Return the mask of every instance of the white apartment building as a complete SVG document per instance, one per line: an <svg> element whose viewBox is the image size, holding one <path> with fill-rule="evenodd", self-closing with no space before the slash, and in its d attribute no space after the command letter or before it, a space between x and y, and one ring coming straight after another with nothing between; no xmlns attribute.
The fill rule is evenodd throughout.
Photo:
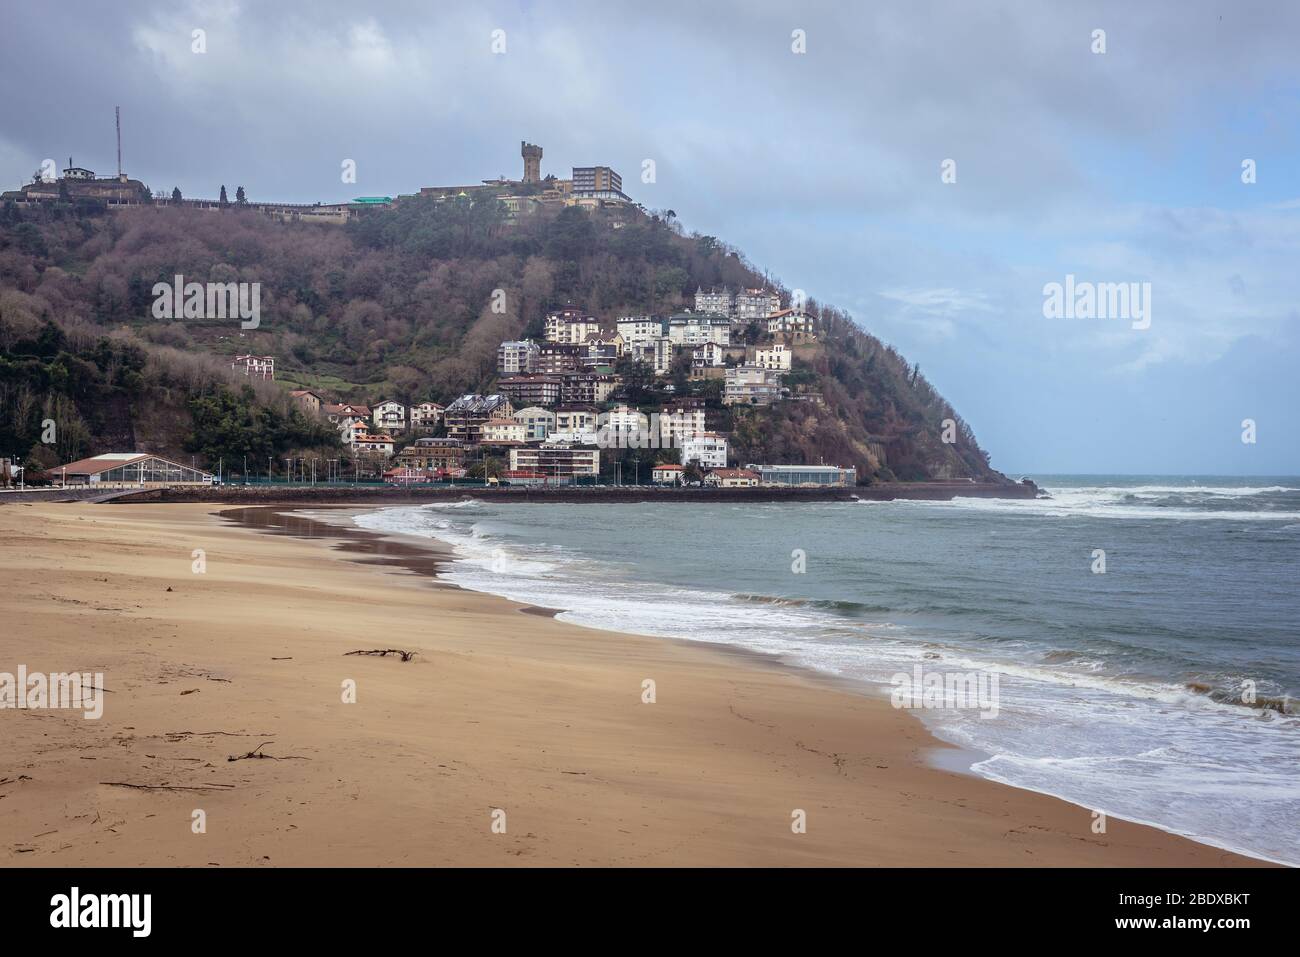
<svg viewBox="0 0 1300 957"><path fill-rule="evenodd" d="M232 360L231 368L251 378L258 378L268 380L274 380L274 372L275 360L272 356L238 355Z"/></svg>
<svg viewBox="0 0 1300 957"><path fill-rule="evenodd" d="M512 417L510 418L492 418L482 423L480 427L480 441L485 444L504 443L523 443L526 439L526 428L523 423Z"/></svg>
<svg viewBox="0 0 1300 957"><path fill-rule="evenodd" d="M690 314L671 317L668 322L667 336L670 341L678 345L695 346L710 342L725 346L730 344L731 326L730 320L720 317Z"/></svg>
<svg viewBox="0 0 1300 957"><path fill-rule="evenodd" d="M559 479L597 476L599 472L600 450L596 448L578 448L568 443L549 441L540 445L510 448L510 470L515 471L524 470L541 473Z"/></svg>
<svg viewBox="0 0 1300 957"><path fill-rule="evenodd" d="M812 317L791 309L778 311L767 319L767 330L769 334L788 333L809 333L813 330L814 322Z"/></svg>
<svg viewBox="0 0 1300 957"><path fill-rule="evenodd" d="M353 436L350 445L357 452L374 452L390 457L395 451L395 443L392 437L386 434L357 431Z"/></svg>
<svg viewBox="0 0 1300 957"><path fill-rule="evenodd" d="M518 410L512 417L523 425L525 432L524 441L538 441L547 439L555 429L557 417L556 413L538 406L533 406Z"/></svg>
<svg viewBox="0 0 1300 957"><path fill-rule="evenodd" d="M692 367L699 368L721 366L725 364L725 347L713 342L707 342L702 345L695 347L692 352Z"/></svg>
<svg viewBox="0 0 1300 957"><path fill-rule="evenodd" d="M619 318L616 322L617 331L627 345L650 343L664 336L664 325L661 319L650 316L629 316Z"/></svg>
<svg viewBox="0 0 1300 957"><path fill-rule="evenodd" d="M752 364L765 369L784 371L790 371L792 367L792 350L785 343L777 343L769 347L765 348L760 347L753 350Z"/></svg>
<svg viewBox="0 0 1300 957"><path fill-rule="evenodd" d="M589 431L594 433L597 427L598 413L593 409L585 407L562 407L556 410L556 416L555 431L566 432L572 432Z"/></svg>
<svg viewBox="0 0 1300 957"><path fill-rule="evenodd" d="M380 431L403 431L406 426L407 409L403 404L394 400L384 400L372 407L372 420L376 429Z"/></svg>
<svg viewBox="0 0 1300 957"><path fill-rule="evenodd" d="M597 428L606 427L611 430L624 431L648 431L648 417L635 408L622 404L597 416Z"/></svg>
<svg viewBox="0 0 1300 957"><path fill-rule="evenodd" d="M583 344L590 335L600 335L600 322L594 317L581 317L569 314L560 313L547 316L545 323L545 335L547 340L567 344Z"/></svg>
<svg viewBox="0 0 1300 957"><path fill-rule="evenodd" d="M629 353L634 360L651 365L655 375L665 375L670 372L677 347L675 343L665 337L646 342L629 345Z"/></svg>
<svg viewBox="0 0 1300 957"><path fill-rule="evenodd" d="M701 432L683 439L680 452L681 461L683 465L696 461L702 469L723 468L727 465L728 447L727 438L716 433Z"/></svg>
<svg viewBox="0 0 1300 957"><path fill-rule="evenodd" d="M438 403L427 401L410 406L409 415L412 428L419 430L432 430L440 423L445 407Z"/></svg>
<svg viewBox="0 0 1300 957"><path fill-rule="evenodd" d="M497 373L502 377L536 372L540 350L539 346L531 340L505 341L500 344L497 355Z"/></svg>
<svg viewBox="0 0 1300 957"><path fill-rule="evenodd" d="M666 448L677 447L683 438L705 432L705 409L701 406L687 406L670 403L658 417L661 445Z"/></svg>
<svg viewBox="0 0 1300 957"><path fill-rule="evenodd" d="M607 412L601 413L597 416L598 443L605 447L619 447L649 445L649 418L636 409L625 405L620 405ZM629 441L629 436L636 436Z"/></svg>
<svg viewBox="0 0 1300 957"><path fill-rule="evenodd" d="M780 373L750 365L727 368L722 401L724 405L768 405L780 398Z"/></svg>

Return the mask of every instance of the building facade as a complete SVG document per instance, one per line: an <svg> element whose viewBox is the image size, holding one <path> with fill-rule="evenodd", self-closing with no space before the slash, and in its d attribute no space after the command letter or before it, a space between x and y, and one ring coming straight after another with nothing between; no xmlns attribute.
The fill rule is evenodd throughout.
<svg viewBox="0 0 1300 957"><path fill-rule="evenodd" d="M746 467L758 473L763 485L800 487L855 486L857 480L855 467L843 468L835 466L811 465L761 465L751 464Z"/></svg>
<svg viewBox="0 0 1300 957"><path fill-rule="evenodd" d="M702 432L683 439L680 449L680 456L683 466L693 462L703 469L717 469L726 467L728 458L728 443L725 437L716 433Z"/></svg>
<svg viewBox="0 0 1300 957"><path fill-rule="evenodd" d="M405 431L406 426L407 412L405 405L394 400L384 400L375 405L372 410L372 421L376 429L380 431Z"/></svg>
<svg viewBox="0 0 1300 957"><path fill-rule="evenodd" d="M599 448L581 447L561 442L556 443L549 442L534 446L517 447L510 450L510 470L534 472L558 478L593 478L599 475L600 453Z"/></svg>
<svg viewBox="0 0 1300 957"><path fill-rule="evenodd" d="M435 402L427 401L410 406L409 413L411 428L416 431L432 431L440 424L445 408L440 404Z"/></svg>
<svg viewBox="0 0 1300 957"><path fill-rule="evenodd" d="M45 474L66 486L211 485L215 477L212 473L147 453L108 453L68 463L47 470Z"/></svg>
<svg viewBox="0 0 1300 957"><path fill-rule="evenodd" d="M688 314L670 316L667 325L667 338L676 345L697 346L711 341L720 346L730 345L731 321L723 317Z"/></svg>
<svg viewBox="0 0 1300 957"><path fill-rule="evenodd" d="M567 310L549 315L545 319L545 336L548 341L577 345L584 343L590 335L600 336L600 322L594 317L577 315Z"/></svg>
<svg viewBox="0 0 1300 957"><path fill-rule="evenodd" d="M768 347L758 347L753 350L752 364L763 369L782 371L790 371L792 367L792 349L784 343L776 343Z"/></svg>
<svg viewBox="0 0 1300 957"><path fill-rule="evenodd" d="M497 372L501 377L538 372L539 345L530 340L502 342L498 349L497 358Z"/></svg>
<svg viewBox="0 0 1300 957"><path fill-rule="evenodd" d="M512 416L508 418L495 418L485 421L480 428L480 441L484 444L522 444L526 439L526 430L524 425Z"/></svg>
<svg viewBox="0 0 1300 957"><path fill-rule="evenodd" d="M663 319L653 316L628 316L619 318L616 322L617 331L627 344L640 344L652 342L657 339L663 338L665 334Z"/></svg>
<svg viewBox="0 0 1300 957"><path fill-rule="evenodd" d="M717 468L708 472L705 477L704 483L709 486L726 488L747 487L757 487L760 483L760 474L750 469Z"/></svg>
<svg viewBox="0 0 1300 957"><path fill-rule="evenodd" d="M564 385L563 379L558 376L536 374L514 376L501 379L497 385L501 393L509 397L513 405L520 407L531 406L551 406L561 401Z"/></svg>
<svg viewBox="0 0 1300 957"><path fill-rule="evenodd" d="M726 369L723 397L723 405L748 405L761 406L770 405L781 397L780 374L757 366L744 365Z"/></svg>
<svg viewBox="0 0 1300 957"><path fill-rule="evenodd" d="M275 357L271 356L238 355L233 358L231 365L232 369L249 377L266 380L274 380Z"/></svg>
<svg viewBox="0 0 1300 957"><path fill-rule="evenodd" d="M754 289L746 289L739 293L735 298L734 318L739 321L764 321L769 316L780 311L781 307L781 301L779 293L770 290Z"/></svg>
<svg viewBox="0 0 1300 957"><path fill-rule="evenodd" d="M512 415L514 410L509 398L502 394L483 395L479 394L465 394L449 404L444 414L444 419L449 437L458 439L471 444L479 442L482 423L493 418L504 418Z"/></svg>
<svg viewBox="0 0 1300 957"><path fill-rule="evenodd" d="M464 446L460 440L449 438L422 438L398 452L397 459L399 463L414 469L425 470L450 470L462 468L464 459Z"/></svg>
<svg viewBox="0 0 1300 957"><path fill-rule="evenodd" d="M525 433L524 442L546 440L556 427L557 416L555 412L536 406L531 406L516 411L513 417L524 426Z"/></svg>
<svg viewBox="0 0 1300 957"><path fill-rule="evenodd" d="M694 298L694 309L696 313L717 315L731 317L735 306L733 294L725 287L720 289L712 288L706 291L698 286Z"/></svg>

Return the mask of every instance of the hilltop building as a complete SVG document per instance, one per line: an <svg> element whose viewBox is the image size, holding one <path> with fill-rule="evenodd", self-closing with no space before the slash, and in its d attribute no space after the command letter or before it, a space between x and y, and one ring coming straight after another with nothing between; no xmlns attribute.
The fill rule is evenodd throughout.
<svg viewBox="0 0 1300 957"><path fill-rule="evenodd" d="M527 184L536 184L541 182L540 164L543 153L543 147L521 141L521 154L524 166L522 183Z"/></svg>
<svg viewBox="0 0 1300 957"><path fill-rule="evenodd" d="M112 177L99 177L91 170L73 165L71 156L60 177L46 179L38 172L30 183L17 190L0 194L0 202L9 201L22 205L51 201L74 201L82 199L101 201L112 207L144 205L151 197L148 189L142 182L129 178L124 172Z"/></svg>
<svg viewBox="0 0 1300 957"><path fill-rule="evenodd" d="M275 376L275 360L274 356L238 355L233 358L231 365L232 369L249 377L265 380L273 380Z"/></svg>
<svg viewBox="0 0 1300 957"><path fill-rule="evenodd" d="M632 204L631 198L622 192L622 177L609 166L573 167L571 178L559 179L552 175L542 176L540 165L544 152L540 145L521 141L522 175L517 181L503 176L483 180L477 184L421 187L419 195L440 200L494 196L505 206L510 219L516 219L536 212L543 207L574 206L589 208Z"/></svg>

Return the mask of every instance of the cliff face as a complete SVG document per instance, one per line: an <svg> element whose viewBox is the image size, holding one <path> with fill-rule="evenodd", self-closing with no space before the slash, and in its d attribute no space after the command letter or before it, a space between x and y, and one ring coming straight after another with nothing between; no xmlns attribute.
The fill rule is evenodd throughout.
<svg viewBox="0 0 1300 957"><path fill-rule="evenodd" d="M228 357L237 353L275 355L280 384L315 388L343 401L372 401L391 396L446 401L457 394L494 387L496 347L503 340L538 334L544 314L572 302L612 327L618 315L670 312L690 306L697 286L760 287L764 280L737 251L708 236L685 236L670 221L636 211L541 213L511 225L497 202L414 200L370 213L347 227L277 222L246 210L215 211L140 207L110 213L81 206L0 207L0 351L35 340L42 320L51 320L85 350L104 335L139 348L153 374L114 393L111 417L88 395L70 394L88 431L89 452L127 441L162 451L189 444L191 398L228 377ZM818 318L816 340L797 344L788 384L800 398L761 409L731 410L718 404L719 384L690 381L679 371L676 394L702 394L710 404L710 421L729 431L739 461L820 462L856 466L864 479L971 478L1000 481L960 417L903 358L834 308L810 300L807 310ZM257 329L241 330L238 320L156 319L152 312L154 283L173 283L178 274L188 282L260 283L261 316ZM253 402L275 404L274 391L259 386ZM36 404L48 403L58 384L46 383ZM10 427L10 444L24 440Z"/></svg>

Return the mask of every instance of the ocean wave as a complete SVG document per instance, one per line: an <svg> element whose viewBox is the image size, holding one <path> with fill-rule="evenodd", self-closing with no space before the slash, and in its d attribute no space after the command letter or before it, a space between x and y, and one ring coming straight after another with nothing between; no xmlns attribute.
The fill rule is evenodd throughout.
<svg viewBox="0 0 1300 957"><path fill-rule="evenodd" d="M1285 824L1285 814L1300 814L1295 778L1300 726L1285 697L1261 691L1251 707L1240 702L1240 686L1230 674L1159 678L1133 672L1135 658L1105 646L1052 650L1017 640L972 644L973 634L946 635L909 620L906 604L965 621L967 612L997 618L993 607L966 609L895 591L898 605L771 594L756 590L731 592L646 580L646 565L592 560L581 542L568 549L530 539L546 535L516 522L499 509L459 516L437 506L393 508L356 517L357 525L374 530L426 535L449 543L458 559L440 573L453 583L527 604L562 609L559 618L592 627L739 646L886 691L892 676L916 667L997 675L1001 683L1001 720L988 722L969 712L949 711L917 714L943 740L992 756L974 766L977 773L1004 783L1049 794L1221 846L1300 864L1300 844ZM1252 796L1223 817L1239 789L1240 762L1247 754L1252 765ZM1261 793L1287 793L1289 803L1256 801ZM1171 799L1170 793L1200 795L1200 801ZM1145 510L1142 506L1111 503L1103 508ZM943 508L935 503L907 503L906 507ZM1133 490L1109 489L1111 501Z"/></svg>

